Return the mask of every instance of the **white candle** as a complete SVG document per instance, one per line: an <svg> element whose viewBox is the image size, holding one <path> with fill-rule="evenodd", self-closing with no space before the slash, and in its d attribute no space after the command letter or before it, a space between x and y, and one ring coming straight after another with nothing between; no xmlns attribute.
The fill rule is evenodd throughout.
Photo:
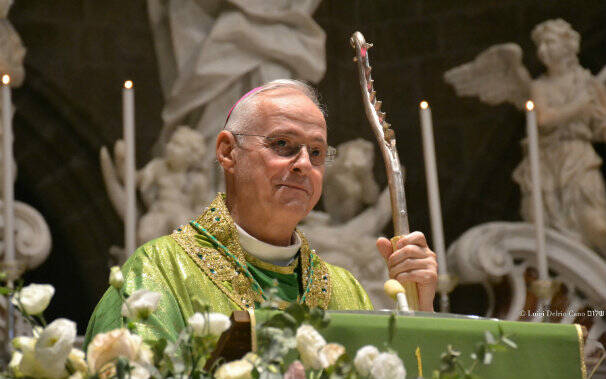
<svg viewBox="0 0 606 379"><path fill-rule="evenodd" d="M135 127L134 104L134 93L133 82L129 80L124 83L123 94L123 127L125 147L125 176L126 208L124 224L125 226L125 252L126 256L132 255L136 247L136 180L135 157Z"/></svg>
<svg viewBox="0 0 606 379"><path fill-rule="evenodd" d="M539 156L538 135L536 119L536 115L534 109L534 104L531 100L526 102L526 123L528 143L528 151L531 171L532 187L532 195L534 215L536 239L536 243L539 277L540 280L548 280L548 268L545 244L545 230L543 216L542 196L539 163Z"/></svg>
<svg viewBox="0 0 606 379"><path fill-rule="evenodd" d="M4 246L5 262L11 267L15 260L14 233L14 198L13 175L13 149L12 142L13 138L12 131L12 110L10 84L10 79L9 75L2 75L2 111L3 133L3 148L2 152L3 168L4 232Z"/></svg>
<svg viewBox="0 0 606 379"><path fill-rule="evenodd" d="M438 266L439 274L443 275L447 274L445 247L439 190L436 162L432 121L431 111L427 102L423 100L420 104L420 115L422 131L423 146L428 194L430 217L434 247L438 260Z"/></svg>

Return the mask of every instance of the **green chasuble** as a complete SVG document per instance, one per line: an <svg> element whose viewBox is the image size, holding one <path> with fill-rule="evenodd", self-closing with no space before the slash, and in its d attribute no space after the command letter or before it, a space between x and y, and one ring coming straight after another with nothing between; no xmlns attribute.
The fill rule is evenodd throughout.
<svg viewBox="0 0 606 379"><path fill-rule="evenodd" d="M288 302L303 298L307 306L336 310L372 310L372 305L365 291L353 276L345 269L326 263L313 251L300 231L296 230L302 242L297 259L288 267L275 266L258 260L244 252L239 243L238 233L224 201L224 194L219 194L211 204L195 221L195 225L188 224L180 227L171 234L151 241L139 247L122 267L125 280L122 291L128 295L141 288L162 294L157 310L146 320L136 323L137 333L149 341L165 338L174 341L190 316L199 311L204 303L210 304L212 311L229 315L235 310L253 309L262 299L260 292L254 289L251 281L240 267L246 266L261 287L267 287L276 279L279 284L279 296ZM110 287L97 305L89 322L85 339L85 347L95 334L125 326L121 311L122 302L116 289Z"/></svg>

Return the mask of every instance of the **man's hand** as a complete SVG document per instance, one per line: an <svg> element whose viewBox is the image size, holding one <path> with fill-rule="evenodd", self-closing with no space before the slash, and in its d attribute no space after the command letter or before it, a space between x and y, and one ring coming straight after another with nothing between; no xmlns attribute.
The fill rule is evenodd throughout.
<svg viewBox="0 0 606 379"><path fill-rule="evenodd" d="M390 278L398 280L402 284L406 281L417 283L420 311L433 312L433 302L437 285L438 274L437 270L438 266L435 253L429 249L424 235L420 232L414 232L402 237L397 243L395 252L393 251L391 242L382 236L378 239L376 244L379 251L387 263Z"/></svg>

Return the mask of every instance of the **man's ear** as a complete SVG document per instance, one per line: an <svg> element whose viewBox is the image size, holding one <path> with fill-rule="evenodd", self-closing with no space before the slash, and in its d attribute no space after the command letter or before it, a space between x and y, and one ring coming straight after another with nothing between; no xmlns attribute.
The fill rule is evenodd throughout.
<svg viewBox="0 0 606 379"><path fill-rule="evenodd" d="M218 162L226 172L232 173L234 168L235 162L235 157L234 150L236 146L235 136L230 131L223 130L218 134L216 142L216 157Z"/></svg>

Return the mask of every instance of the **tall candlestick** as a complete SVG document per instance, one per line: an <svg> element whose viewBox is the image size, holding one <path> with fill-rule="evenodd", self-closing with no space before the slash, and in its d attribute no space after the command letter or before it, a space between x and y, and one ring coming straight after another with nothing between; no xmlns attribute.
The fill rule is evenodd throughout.
<svg viewBox="0 0 606 379"><path fill-rule="evenodd" d="M12 142L13 138L12 131L12 110L10 84L10 77L6 74L2 76L2 111L3 133L3 149L2 153L3 167L4 232L4 259L8 266L13 266L15 259L14 232L14 197L13 174L13 149Z"/></svg>
<svg viewBox="0 0 606 379"><path fill-rule="evenodd" d="M136 185L135 152L135 127L134 104L134 90L133 82L129 80L124 83L123 94L123 127L125 147L125 177L126 208L124 224L125 242L125 257L133 253L136 247Z"/></svg>
<svg viewBox="0 0 606 379"><path fill-rule="evenodd" d="M428 103L425 101L420 102L420 115L422 130L423 147L425 163L426 176L432 233L435 251L437 255L439 274L447 274L445 247L439 190L436 162L431 110Z"/></svg>
<svg viewBox="0 0 606 379"><path fill-rule="evenodd" d="M540 171L539 166L539 156L538 135L536 119L536 115L534 109L534 104L531 100L526 102L526 122L529 158L531 171L533 208L534 212L536 243L538 265L539 277L540 280L548 280L548 266L545 245L545 229L543 217L543 212Z"/></svg>

